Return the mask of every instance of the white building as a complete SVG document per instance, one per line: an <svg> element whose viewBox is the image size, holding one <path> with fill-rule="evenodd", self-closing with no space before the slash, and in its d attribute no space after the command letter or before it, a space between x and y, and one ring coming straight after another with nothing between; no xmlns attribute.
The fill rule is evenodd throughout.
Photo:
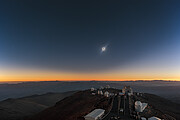
<svg viewBox="0 0 180 120"><path fill-rule="evenodd" d="M97 120L103 116L105 111L106 110L100 109L95 109L95 110L88 114L84 117L85 119L86 120Z"/></svg>
<svg viewBox="0 0 180 120"><path fill-rule="evenodd" d="M136 112L143 112L143 111L147 106L149 104L145 103L141 103L140 101L136 101L135 104L135 108Z"/></svg>
<svg viewBox="0 0 180 120"><path fill-rule="evenodd" d="M131 96L132 94L133 93L128 93L128 96Z"/></svg>
<svg viewBox="0 0 180 120"><path fill-rule="evenodd" d="M104 94L104 96L109 97L109 92L107 90Z"/></svg>
<svg viewBox="0 0 180 120"><path fill-rule="evenodd" d="M96 90L92 87L91 90L92 91Z"/></svg>
<svg viewBox="0 0 180 120"><path fill-rule="evenodd" d="M146 118L142 117L141 116L141 120L146 120Z"/></svg>
<svg viewBox="0 0 180 120"><path fill-rule="evenodd" d="M101 95L103 95L103 92L100 90L98 90L98 94Z"/></svg>
<svg viewBox="0 0 180 120"><path fill-rule="evenodd" d="M162 120L160 118L156 117L152 116L154 117L148 118L148 120Z"/></svg>

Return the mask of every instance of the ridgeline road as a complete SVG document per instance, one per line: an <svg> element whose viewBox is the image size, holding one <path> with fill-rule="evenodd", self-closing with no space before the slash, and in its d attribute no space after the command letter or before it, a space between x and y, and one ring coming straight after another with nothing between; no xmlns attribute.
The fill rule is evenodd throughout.
<svg viewBox="0 0 180 120"><path fill-rule="evenodd" d="M134 119L130 118L129 101L129 98L130 100L129 96L115 96L114 99L112 108L108 115L102 120L132 120Z"/></svg>
<svg viewBox="0 0 180 120"><path fill-rule="evenodd" d="M111 120L111 117L119 115L118 114L118 97L116 96L115 95L114 99L111 111L110 112L103 120Z"/></svg>

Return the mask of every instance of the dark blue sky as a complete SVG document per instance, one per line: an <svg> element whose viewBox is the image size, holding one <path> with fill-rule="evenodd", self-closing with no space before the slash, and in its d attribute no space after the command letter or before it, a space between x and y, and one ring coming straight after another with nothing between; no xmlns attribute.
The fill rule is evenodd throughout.
<svg viewBox="0 0 180 120"><path fill-rule="evenodd" d="M176 0L119 0L113 1L109 0L70 0L49 1L45 0L33 0L29 1L25 0L5 0L0 2L0 64L14 65L29 68L35 68L76 72L89 72L109 70L114 69L117 67L123 67L136 61L146 59L146 57L151 56L157 53L164 54L175 46L179 40L173 37L178 35L180 31L180 1ZM106 52L102 54L100 52L101 46L109 44Z"/></svg>

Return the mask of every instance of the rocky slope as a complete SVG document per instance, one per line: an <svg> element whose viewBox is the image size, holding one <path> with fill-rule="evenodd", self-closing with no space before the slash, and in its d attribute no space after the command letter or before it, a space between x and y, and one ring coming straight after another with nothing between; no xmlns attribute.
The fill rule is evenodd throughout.
<svg viewBox="0 0 180 120"><path fill-rule="evenodd" d="M146 93L141 96L137 96L136 99L141 101L144 102L148 103L148 106L141 115L147 118L149 117L156 116L165 120L173 120L175 119L180 120L180 104L176 103L173 102L164 98L160 97L156 95L150 94L149 94Z"/></svg>
<svg viewBox="0 0 180 120"><path fill-rule="evenodd" d="M35 95L21 98L15 99L8 99L0 102L0 120L14 120L18 119L18 120L22 119L26 116L34 115L35 114L49 107L54 105L55 103L64 98L68 96L73 94L75 92L66 92L64 93L49 93L41 95Z"/></svg>
<svg viewBox="0 0 180 120"><path fill-rule="evenodd" d="M108 109L110 105L111 101L111 99L103 96L97 95L92 95L90 91L88 90L84 91L83 91L73 94L73 95L66 98L60 101L54 106L47 109L41 112L33 117L27 120L83 120L83 116L84 116L96 108Z"/></svg>

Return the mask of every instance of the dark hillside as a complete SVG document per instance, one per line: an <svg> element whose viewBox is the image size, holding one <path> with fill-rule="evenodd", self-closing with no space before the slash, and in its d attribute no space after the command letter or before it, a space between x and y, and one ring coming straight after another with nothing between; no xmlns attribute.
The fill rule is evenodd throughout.
<svg viewBox="0 0 180 120"><path fill-rule="evenodd" d="M26 116L30 116L38 113L45 109L54 105L55 105L55 103L62 99L75 93L75 91L71 91L73 92L57 93L50 93L39 95L34 95L21 98L13 99L8 99L0 102L0 120L19 120Z"/></svg>
<svg viewBox="0 0 180 120"><path fill-rule="evenodd" d="M66 98L58 102L56 105L45 110L36 115L32 118L29 120L83 120L83 116L84 116L90 112L94 109L97 108L108 109L110 101L110 99L103 96L97 95L92 95L90 91L86 90L88 91L83 91L73 94L73 95Z"/></svg>
<svg viewBox="0 0 180 120"><path fill-rule="evenodd" d="M146 108L145 112L149 113L144 116L148 117L153 116L157 116L166 120L168 116L168 118L169 118L173 117L177 119L178 120L180 120L180 104L172 102L172 101L165 99L156 95L150 94L145 93L145 94L142 95L144 96L138 96L137 100L139 100L143 102L147 102L149 105L147 109Z"/></svg>

